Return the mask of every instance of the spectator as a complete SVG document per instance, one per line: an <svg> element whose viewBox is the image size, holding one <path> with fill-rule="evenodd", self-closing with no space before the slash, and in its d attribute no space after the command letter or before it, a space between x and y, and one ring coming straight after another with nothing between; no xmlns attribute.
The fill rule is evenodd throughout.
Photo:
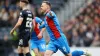
<svg viewBox="0 0 100 56"><path fill-rule="evenodd" d="M79 47L77 46L81 46L80 39L80 38L77 31L75 30L77 29L73 29L72 34L72 41L73 45Z"/></svg>
<svg viewBox="0 0 100 56"><path fill-rule="evenodd" d="M96 46L94 47L99 46L100 46L100 36L98 32L95 32L95 34L93 42L91 46Z"/></svg>
<svg viewBox="0 0 100 56"><path fill-rule="evenodd" d="M10 46L12 46L9 40L8 41L8 36L6 35L4 35L4 40L3 44L4 52L4 56L8 56L11 51L12 53L12 47Z"/></svg>
<svg viewBox="0 0 100 56"><path fill-rule="evenodd" d="M0 23L1 25L0 26L3 26L1 27L9 25L8 22L7 22L9 17L7 12L5 8L2 8L1 12L0 13Z"/></svg>
<svg viewBox="0 0 100 56"><path fill-rule="evenodd" d="M0 13L0 17L2 21L7 21L8 19L8 14L5 8L2 8L1 12Z"/></svg>

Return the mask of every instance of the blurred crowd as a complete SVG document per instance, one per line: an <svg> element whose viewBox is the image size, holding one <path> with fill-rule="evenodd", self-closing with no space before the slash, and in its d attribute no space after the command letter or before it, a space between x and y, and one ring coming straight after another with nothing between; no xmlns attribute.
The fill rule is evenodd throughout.
<svg viewBox="0 0 100 56"><path fill-rule="evenodd" d="M13 4L9 3L9 0L5 0L7 1L0 1L0 27L9 26L10 26L15 22L17 21L17 18L19 11L18 7L15 5L18 5L18 3Z"/></svg>
<svg viewBox="0 0 100 56"><path fill-rule="evenodd" d="M86 8L81 8L80 10L80 14L74 18L68 19L70 20L65 20L64 25L62 28L64 33L65 33L68 39L68 41L71 47L72 46L77 46L78 47L83 46L87 47L92 46L100 46L100 0L94 0L94 1L86 6Z"/></svg>

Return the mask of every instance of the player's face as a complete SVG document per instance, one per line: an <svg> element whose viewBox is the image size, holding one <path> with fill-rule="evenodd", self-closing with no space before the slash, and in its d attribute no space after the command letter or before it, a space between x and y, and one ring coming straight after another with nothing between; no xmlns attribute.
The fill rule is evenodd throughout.
<svg viewBox="0 0 100 56"><path fill-rule="evenodd" d="M20 1L20 7L22 8L24 5L24 3Z"/></svg>
<svg viewBox="0 0 100 56"><path fill-rule="evenodd" d="M46 3L42 3L41 8L41 13L45 13L46 12L48 8L47 9L48 5Z"/></svg>

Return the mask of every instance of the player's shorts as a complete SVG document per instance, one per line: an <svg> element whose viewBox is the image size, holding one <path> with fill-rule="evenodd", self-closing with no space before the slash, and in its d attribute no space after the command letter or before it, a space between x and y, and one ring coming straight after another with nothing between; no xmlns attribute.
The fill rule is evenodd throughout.
<svg viewBox="0 0 100 56"><path fill-rule="evenodd" d="M64 34L61 34L63 35L59 38L53 41L51 40L48 45L46 50L50 50L54 52L54 53L57 52L58 48L61 52L64 52L62 53L66 55L70 53L70 48L68 44L67 40Z"/></svg>
<svg viewBox="0 0 100 56"><path fill-rule="evenodd" d="M45 52L46 48L46 43L44 39L44 41L42 40L35 41L31 39L30 42L30 49L33 50L36 48L40 51L38 52Z"/></svg>
<svg viewBox="0 0 100 56"><path fill-rule="evenodd" d="M29 45L30 33L31 32L23 32L19 34L18 35L19 39L19 43L18 46L24 47L28 47Z"/></svg>

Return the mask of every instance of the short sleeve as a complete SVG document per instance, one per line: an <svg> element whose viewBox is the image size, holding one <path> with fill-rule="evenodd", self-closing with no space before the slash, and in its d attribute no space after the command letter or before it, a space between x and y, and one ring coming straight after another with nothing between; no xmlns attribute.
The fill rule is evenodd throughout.
<svg viewBox="0 0 100 56"><path fill-rule="evenodd" d="M23 18L24 17L23 12L20 12L20 18Z"/></svg>
<svg viewBox="0 0 100 56"><path fill-rule="evenodd" d="M48 18L53 18L55 15L56 14L52 11L51 11L49 12L48 12L46 16L50 17ZM51 12L52 16L50 14Z"/></svg>
<svg viewBox="0 0 100 56"><path fill-rule="evenodd" d="M35 21L40 24L42 23L42 21L39 17L35 17Z"/></svg>
<svg viewBox="0 0 100 56"><path fill-rule="evenodd" d="M45 24L43 24L39 26L40 29L45 28Z"/></svg>

